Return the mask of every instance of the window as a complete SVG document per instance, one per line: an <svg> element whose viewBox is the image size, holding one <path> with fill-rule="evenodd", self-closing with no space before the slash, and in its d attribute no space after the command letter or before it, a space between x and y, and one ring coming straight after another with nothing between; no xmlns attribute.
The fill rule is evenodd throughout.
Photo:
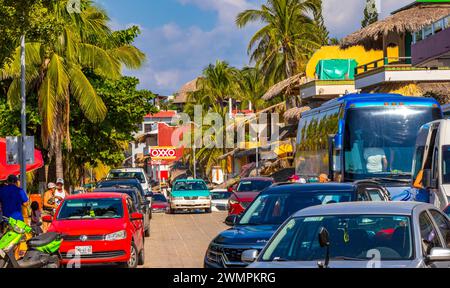
<svg viewBox="0 0 450 288"><path fill-rule="evenodd" d="M446 217L444 216L439 212L435 210L431 210L430 212L437 225L440 230L441 234L443 237L447 248L450 248L450 224Z"/></svg>
<svg viewBox="0 0 450 288"><path fill-rule="evenodd" d="M433 225L431 220L426 212L424 212L420 215L419 219L420 231L421 235L422 247L424 256L429 255L429 254L433 248L438 247L442 247L437 233L434 226Z"/></svg>
<svg viewBox="0 0 450 288"><path fill-rule="evenodd" d="M131 199L129 198L127 198L127 205L129 213L130 214L137 212L136 208Z"/></svg>
<svg viewBox="0 0 450 288"><path fill-rule="evenodd" d="M414 35L415 39L415 42L419 42L419 41L423 40L423 35L422 30L416 32L414 33L415 37Z"/></svg>
<svg viewBox="0 0 450 288"><path fill-rule="evenodd" d="M384 201L381 195L382 195L382 192L377 188L368 188L367 191L371 199L371 201Z"/></svg>
<svg viewBox="0 0 450 288"><path fill-rule="evenodd" d="M443 30L443 21L441 20L439 21L434 23L433 26L434 33L437 33Z"/></svg>
<svg viewBox="0 0 450 288"><path fill-rule="evenodd" d="M356 200L361 201L370 201L370 200L365 190L366 189L361 189L363 190L358 191L358 197L357 197L358 199Z"/></svg>
<svg viewBox="0 0 450 288"><path fill-rule="evenodd" d="M450 16L446 16L448 17L444 18L444 24L443 22L444 26L444 29L450 28Z"/></svg>
<svg viewBox="0 0 450 288"><path fill-rule="evenodd" d="M106 219L117 219L123 217L122 199L112 199L106 198L104 199L77 199L69 200L65 201L59 212L58 216L58 220L77 220L81 219L85 220Z"/></svg>
<svg viewBox="0 0 450 288"><path fill-rule="evenodd" d="M144 132L147 133L151 132L152 130L152 124L145 124L144 127Z"/></svg>
<svg viewBox="0 0 450 288"><path fill-rule="evenodd" d="M442 183L445 184L450 184L450 146L448 145L446 145L442 147Z"/></svg>
<svg viewBox="0 0 450 288"><path fill-rule="evenodd" d="M432 25L428 25L430 26L426 26L424 29L424 38L428 38L429 36L433 35L433 32Z"/></svg>

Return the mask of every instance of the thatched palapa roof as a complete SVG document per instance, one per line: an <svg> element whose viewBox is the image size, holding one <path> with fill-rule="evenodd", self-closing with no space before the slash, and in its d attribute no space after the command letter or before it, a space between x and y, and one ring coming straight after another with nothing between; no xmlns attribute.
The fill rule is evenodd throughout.
<svg viewBox="0 0 450 288"><path fill-rule="evenodd" d="M304 112L310 111L312 109L308 106L305 106L301 107L297 107L287 110L284 114L284 118L289 121L292 120L299 120Z"/></svg>
<svg viewBox="0 0 450 288"><path fill-rule="evenodd" d="M364 28L345 37L342 44L343 48L346 48L351 46L362 45L369 49L383 49L383 36L387 36L391 32L399 33L400 34L406 32L416 32L433 23L449 15L450 15L450 2L446 3L418 3L410 5L394 13L390 16L382 20L376 22Z"/></svg>
<svg viewBox="0 0 450 288"><path fill-rule="evenodd" d="M189 93L194 92L197 90L197 86L199 78L197 78L187 83L183 86L181 88L176 94L175 98L173 102L173 103L178 104L182 104L187 103Z"/></svg>
<svg viewBox="0 0 450 288"><path fill-rule="evenodd" d="M302 80L304 76L304 73L300 73L302 74L299 74L284 80L278 83L273 86L263 95L262 99L265 100L270 100L279 95L283 93L286 95L286 94L290 94L294 93L299 90Z"/></svg>

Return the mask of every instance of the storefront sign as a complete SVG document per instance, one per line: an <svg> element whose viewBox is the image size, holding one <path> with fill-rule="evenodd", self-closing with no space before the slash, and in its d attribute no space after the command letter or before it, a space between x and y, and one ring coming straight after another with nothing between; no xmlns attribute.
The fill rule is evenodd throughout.
<svg viewBox="0 0 450 288"><path fill-rule="evenodd" d="M156 146L154 147L150 147L149 150L148 156L150 156L152 160L172 160L176 159L176 148L174 147L160 147Z"/></svg>

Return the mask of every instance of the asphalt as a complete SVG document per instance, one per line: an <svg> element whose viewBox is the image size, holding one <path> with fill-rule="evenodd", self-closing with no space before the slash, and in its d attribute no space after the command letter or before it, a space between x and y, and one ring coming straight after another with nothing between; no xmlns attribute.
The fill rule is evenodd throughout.
<svg viewBox="0 0 450 288"><path fill-rule="evenodd" d="M145 263L144 268L203 268L203 258L210 241L221 231L228 228L223 222L227 214L222 212L214 212L210 214L178 214L174 215L164 214L154 214L151 223L151 236L146 238L145 249Z"/></svg>

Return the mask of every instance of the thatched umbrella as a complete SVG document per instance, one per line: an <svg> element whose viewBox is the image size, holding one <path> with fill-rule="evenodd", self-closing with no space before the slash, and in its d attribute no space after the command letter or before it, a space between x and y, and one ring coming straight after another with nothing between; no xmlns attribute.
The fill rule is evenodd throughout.
<svg viewBox="0 0 450 288"><path fill-rule="evenodd" d="M282 94L286 95L299 94L299 88L303 81L304 83L304 79L305 73L300 73L302 74L299 74L284 80L278 83L273 86L263 95L262 99L267 101L272 99L277 96Z"/></svg>
<svg viewBox="0 0 450 288"><path fill-rule="evenodd" d="M376 22L364 28L345 37L342 42L342 47L346 48L351 46L362 45L367 49L383 49L383 36L386 36L390 33L395 33L400 34L408 32L412 33L418 31L431 24L449 15L450 15L450 3L416 3L402 9L394 13L390 16L382 20Z"/></svg>
<svg viewBox="0 0 450 288"><path fill-rule="evenodd" d="M180 90L176 93L173 103L178 104L182 104L187 103L188 97L190 92L191 93L197 91L198 80L201 78L197 78L189 82L182 86Z"/></svg>
<svg viewBox="0 0 450 288"><path fill-rule="evenodd" d="M284 118L286 121L290 121L294 120L298 121L301 117L302 114L306 112L311 110L311 107L307 106L302 106L304 107L295 107L288 110L284 113Z"/></svg>

